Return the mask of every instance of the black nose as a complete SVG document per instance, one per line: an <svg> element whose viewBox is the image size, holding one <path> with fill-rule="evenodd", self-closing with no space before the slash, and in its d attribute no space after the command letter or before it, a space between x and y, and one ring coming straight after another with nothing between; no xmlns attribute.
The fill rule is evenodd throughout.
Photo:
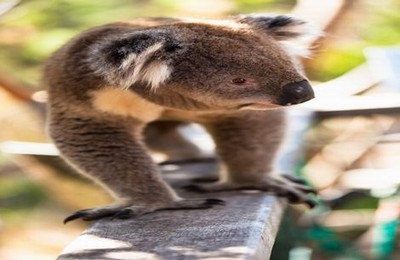
<svg viewBox="0 0 400 260"><path fill-rule="evenodd" d="M279 101L279 104L285 106L302 103L309 100L314 98L314 93L311 86L306 79L302 81L293 83L286 84L282 89L282 95Z"/></svg>

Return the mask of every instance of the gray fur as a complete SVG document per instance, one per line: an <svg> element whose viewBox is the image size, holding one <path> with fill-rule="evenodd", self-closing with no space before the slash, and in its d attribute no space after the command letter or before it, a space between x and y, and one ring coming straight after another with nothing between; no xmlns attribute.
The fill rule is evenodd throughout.
<svg viewBox="0 0 400 260"><path fill-rule="evenodd" d="M77 218L91 220L109 216L124 218L166 208L204 208L223 203L218 200L186 200L181 198L161 179L157 165L153 162L143 141L142 131L149 122L157 120L178 120L203 124L215 140L223 171L219 183L196 187L204 191L213 190L252 188L266 190L290 197L292 201L309 203L306 187L286 181L278 181L272 176L274 159L284 135L285 124L284 112L277 107L304 102L314 96L304 76L280 42L283 38L287 41L300 35L294 31L285 33L285 26L304 24L292 18L248 16L225 21L196 21L161 18L155 19L143 19L131 22L109 24L91 29L80 34L71 40L50 58L45 68L44 81L49 90L49 112L48 127L49 133L64 158L82 173L98 182L110 191L117 200L115 205L81 211L69 217L67 221ZM107 96L94 101L97 94L109 88L111 93L121 93L121 102L107 103ZM305 93L296 94L295 89L300 82L305 88ZM100 102L106 102L108 107L103 109ZM147 111L150 116L141 114ZM137 100L131 104L128 100Z"/></svg>

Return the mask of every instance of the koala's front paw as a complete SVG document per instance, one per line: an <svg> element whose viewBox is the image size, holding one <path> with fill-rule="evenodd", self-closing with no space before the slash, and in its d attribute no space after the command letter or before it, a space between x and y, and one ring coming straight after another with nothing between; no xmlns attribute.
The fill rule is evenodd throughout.
<svg viewBox="0 0 400 260"><path fill-rule="evenodd" d="M290 203L297 204L305 204L312 208L316 206L317 202L311 198L310 198L309 194L317 194L316 190L306 185L305 181L295 176L291 175L281 175L279 176L271 176L267 178L267 180L254 183L245 183L223 182L219 182L203 184L191 184L184 187L186 190L198 192L216 192L220 191L243 190L259 190L268 192L272 193L277 196L282 197L286 197Z"/></svg>
<svg viewBox="0 0 400 260"><path fill-rule="evenodd" d="M203 209L210 208L215 205L225 205L225 201L223 200L212 198L208 198L210 199L185 199L174 202L172 205L165 208L162 209Z"/></svg>
<svg viewBox="0 0 400 260"><path fill-rule="evenodd" d="M270 191L280 197L286 197L290 203L297 204L305 204L309 206L309 208L314 208L317 204L317 202L311 198L310 198L309 194L317 194L316 190L306 185L306 183L304 180L292 175L279 175L281 176L271 177L266 185L265 190Z"/></svg>
<svg viewBox="0 0 400 260"><path fill-rule="evenodd" d="M81 210L74 213L64 219L64 224L70 221L76 220L77 219L81 219L85 221L90 221L97 220L108 217L112 219L122 219L134 217L138 216L154 211L154 209L138 206L107 206L103 207L85 209Z"/></svg>
<svg viewBox="0 0 400 260"><path fill-rule="evenodd" d="M108 217L112 219L126 219L135 217L159 210L189 209L205 209L210 208L215 205L225 205L225 202L223 200L210 198L208 199L184 199L172 202L169 204L162 207L158 207L156 208L152 207L136 206L129 205L121 206L109 206L87 209L81 210L76 212L64 219L64 224L72 220L81 219L85 221L90 221L97 220Z"/></svg>

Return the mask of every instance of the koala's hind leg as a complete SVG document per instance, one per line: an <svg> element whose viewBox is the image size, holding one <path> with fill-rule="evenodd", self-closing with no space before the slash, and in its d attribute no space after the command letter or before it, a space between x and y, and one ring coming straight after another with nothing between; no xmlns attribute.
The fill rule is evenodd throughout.
<svg viewBox="0 0 400 260"><path fill-rule="evenodd" d="M118 199L115 205L83 210L77 212L65 219L65 222L79 218L86 220L93 220L106 217L119 218L128 218L161 209L208 208L215 204L222 204L222 200L212 199L200 199L186 200L179 197L168 184L163 181L160 176L158 166L154 163L140 140L140 130L142 126L135 121L129 121L123 118L104 119L104 115L99 117L93 116L83 116L70 113L57 113L53 111L50 118L49 132L63 156L81 172L103 185Z"/></svg>
<svg viewBox="0 0 400 260"><path fill-rule="evenodd" d="M315 202L309 198L309 193L315 193L314 190L306 186L297 179L274 174L274 162L281 143L284 137L285 121L284 111L276 110L271 111L244 111L240 113L229 115L224 118L211 119L206 125L207 129L215 140L217 151L222 164L222 170L219 181L211 184L197 184L189 185L187 188L198 191L218 191L242 189L253 189L271 192L278 196L287 197L290 202L295 203L303 203L307 204L311 207L315 206Z"/></svg>

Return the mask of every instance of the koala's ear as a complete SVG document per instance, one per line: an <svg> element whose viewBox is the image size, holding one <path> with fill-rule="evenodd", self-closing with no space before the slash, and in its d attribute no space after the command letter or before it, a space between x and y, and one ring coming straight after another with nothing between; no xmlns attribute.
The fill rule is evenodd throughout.
<svg viewBox="0 0 400 260"><path fill-rule="evenodd" d="M163 33L145 32L136 32L132 34L123 35L118 38L109 39L105 42L98 43L93 48L90 55L90 64L97 74L101 75L111 84L122 86L124 88L128 88L133 84L140 81L144 82L150 85L152 89L156 88L168 78L172 72L172 68L169 64L168 59L168 55L182 48L179 44L174 41L169 35Z"/></svg>
<svg viewBox="0 0 400 260"><path fill-rule="evenodd" d="M287 41L296 39L300 38L311 37L315 37L318 35L317 30L313 29L309 24L302 20L289 16L281 15L254 14L256 15L240 16L236 18L238 22L247 24L251 26L256 29L264 31L276 39L280 41Z"/></svg>

